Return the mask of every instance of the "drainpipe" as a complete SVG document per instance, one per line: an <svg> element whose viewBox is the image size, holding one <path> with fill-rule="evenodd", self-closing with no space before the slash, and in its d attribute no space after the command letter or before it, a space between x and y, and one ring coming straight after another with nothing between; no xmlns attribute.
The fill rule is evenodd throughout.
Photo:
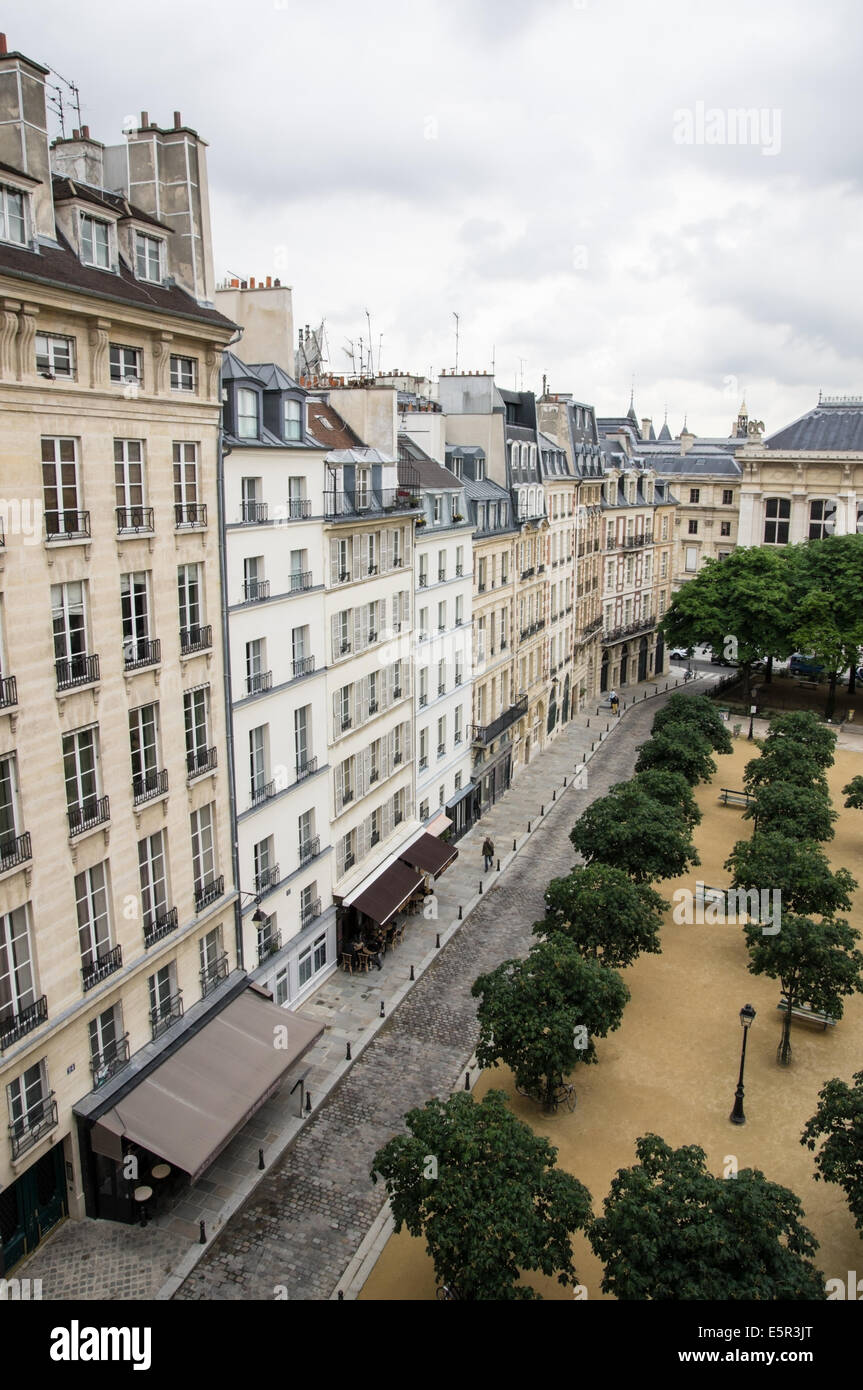
<svg viewBox="0 0 863 1390"><path fill-rule="evenodd" d="M234 904L236 957L238 969L243 969L242 898L239 894L239 865L237 815L235 784L235 758L233 728L233 711L230 638L229 634L226 517L224 486L225 477L224 460L233 450L225 444L222 423L220 419L217 464L217 493L219 540L219 562L221 593L221 616L226 725L226 738L232 869L233 881L238 894ZM231 347L240 340L244 329L239 328L237 335L226 347Z"/></svg>

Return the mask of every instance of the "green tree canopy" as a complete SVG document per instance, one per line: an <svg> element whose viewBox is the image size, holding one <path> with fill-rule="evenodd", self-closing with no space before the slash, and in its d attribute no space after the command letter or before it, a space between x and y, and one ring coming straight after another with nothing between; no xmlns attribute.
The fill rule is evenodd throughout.
<svg viewBox="0 0 863 1390"><path fill-rule="evenodd" d="M672 809L679 811L684 823L690 832L701 822L702 814L693 794L692 785L682 773L661 767L652 767L638 773L629 781L649 796Z"/></svg>
<svg viewBox="0 0 863 1390"><path fill-rule="evenodd" d="M831 806L829 797L815 786L802 787L784 782L768 782L757 787L754 801L749 804L744 812L744 819L754 819L757 832L777 831L792 838L819 842L832 839L834 835L833 823L837 817Z"/></svg>
<svg viewBox="0 0 863 1390"><path fill-rule="evenodd" d="M529 1285L520 1282L523 1274L536 1270L569 1286L579 1282L572 1260L571 1235L588 1226L591 1218L591 1194L578 1180L556 1167L557 1150L511 1113L504 1093L492 1090L478 1104L471 1095L460 1091L445 1101L434 1099L404 1116L408 1133L395 1137L376 1152L371 1180L384 1179L397 1233L404 1224L413 1237L424 1236L439 1279L457 1290L464 1300L522 1300L542 1297Z"/></svg>
<svg viewBox="0 0 863 1390"><path fill-rule="evenodd" d="M823 771L834 763L836 740L836 733L829 728L811 711L795 711L772 717L767 735L759 744L763 752L769 755L781 744L785 746L789 744L802 751Z"/></svg>
<svg viewBox="0 0 863 1390"><path fill-rule="evenodd" d="M832 871L823 850L816 844L797 840L783 833L771 830L757 833L749 840L737 841L724 867L731 871L733 886L749 889L781 891L783 932L786 913L817 914L828 917L851 908L851 895L858 884L846 868Z"/></svg>
<svg viewBox="0 0 863 1390"><path fill-rule="evenodd" d="M813 1300L825 1298L824 1278L810 1260L819 1244L802 1222L803 1208L794 1192L768 1180L760 1170L741 1169L733 1179L715 1177L707 1170L704 1150L694 1145L673 1149L658 1136L650 1133L636 1141L637 1165L617 1171L601 1217L595 1221L589 1234L592 1247L605 1268L601 1289L621 1300Z"/></svg>
<svg viewBox="0 0 863 1390"><path fill-rule="evenodd" d="M829 795L826 779L812 755L805 749L789 741L780 741L745 765L743 781L745 789L753 793L762 784L785 783L802 787L813 787L825 797Z"/></svg>
<svg viewBox="0 0 863 1390"><path fill-rule="evenodd" d="M692 724L707 739L716 754L731 754L733 746L729 731L716 706L709 697L675 692L670 696L653 720L652 732L657 733L669 724Z"/></svg>
<svg viewBox="0 0 863 1390"><path fill-rule="evenodd" d="M577 1062L596 1063L597 1057L594 1039L618 1028L630 993L617 972L593 959L585 959L565 935L556 934L532 947L526 959L508 960L474 982L471 993L481 1001L477 1011L480 1029L477 1057L483 1067L496 1066L501 1061L513 1071L517 1086L550 1107Z"/></svg>
<svg viewBox="0 0 863 1390"><path fill-rule="evenodd" d="M568 876L554 879L549 883L545 894L546 910L545 917L534 925L533 934L549 938L560 933L570 941L582 957L601 960L604 965L619 968L627 966L641 953L660 953L661 947L659 937L666 903L659 894L645 884L636 883L621 869L600 862L586 867L577 867Z"/></svg>
<svg viewBox="0 0 863 1390"><path fill-rule="evenodd" d="M816 656L830 676L824 717L833 718L837 677L846 667L855 664L858 650L863 643L863 608L859 599L863 588L863 535L852 534L844 536L833 536L789 548L787 558L790 585L792 634L796 648Z"/></svg>
<svg viewBox="0 0 863 1390"><path fill-rule="evenodd" d="M851 780L846 786L842 788L842 792L846 799L844 804L846 808L863 809L863 775L858 775Z"/></svg>
<svg viewBox="0 0 863 1390"><path fill-rule="evenodd" d="M854 1074L852 1087L837 1077L828 1081L820 1092L818 1109L804 1128L801 1143L814 1151L819 1141L824 1140L815 1159L816 1178L839 1185L844 1192L857 1227L863 1234L863 1070Z"/></svg>
<svg viewBox="0 0 863 1390"><path fill-rule="evenodd" d="M628 783L592 803L580 817L570 834L571 843L588 863L603 862L622 868L638 884L680 876L691 865L698 865L700 860L690 837L682 823L679 812L647 795L641 787Z"/></svg>
<svg viewBox="0 0 863 1390"><path fill-rule="evenodd" d="M716 771L716 764L711 754L711 745L694 724L667 723L663 728L642 745L635 767L636 772L658 769L679 772L693 785L702 782L709 782Z"/></svg>

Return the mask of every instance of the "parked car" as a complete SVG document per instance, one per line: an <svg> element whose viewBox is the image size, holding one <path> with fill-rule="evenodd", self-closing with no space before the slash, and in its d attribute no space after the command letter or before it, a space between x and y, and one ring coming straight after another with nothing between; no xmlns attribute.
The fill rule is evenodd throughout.
<svg viewBox="0 0 863 1390"><path fill-rule="evenodd" d="M681 647L675 647L670 650L669 656L671 660L680 661L688 661L688 650Z"/></svg>
<svg viewBox="0 0 863 1390"><path fill-rule="evenodd" d="M825 669L822 664L819 664L813 656L795 652L790 659L788 669L791 676L802 676L810 679L819 677L823 674Z"/></svg>
<svg viewBox="0 0 863 1390"><path fill-rule="evenodd" d="M729 667L735 666L737 663L726 658L722 652L713 651L710 657L711 663Z"/></svg>

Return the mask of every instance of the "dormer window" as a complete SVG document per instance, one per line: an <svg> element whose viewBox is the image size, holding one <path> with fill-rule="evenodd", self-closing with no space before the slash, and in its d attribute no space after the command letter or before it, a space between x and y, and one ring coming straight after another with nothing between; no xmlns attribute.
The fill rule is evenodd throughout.
<svg viewBox="0 0 863 1390"><path fill-rule="evenodd" d="M485 479L485 459L476 459L475 464L475 481L481 481Z"/></svg>
<svg viewBox="0 0 863 1390"><path fill-rule="evenodd" d="M0 239L22 245L26 245L26 227L24 194L17 190L4 186L0 186Z"/></svg>
<svg viewBox="0 0 863 1390"><path fill-rule="evenodd" d="M254 391L240 388L237 392L237 435L241 438L258 438L258 404L257 395Z"/></svg>
<svg viewBox="0 0 863 1390"><path fill-rule="evenodd" d="M284 400L284 413L283 438L287 441L299 441L302 437L302 406L299 400L289 398Z"/></svg>
<svg viewBox="0 0 863 1390"><path fill-rule="evenodd" d="M84 264L107 269L111 269L110 244L110 228L108 223L87 214L81 214L81 258Z"/></svg>
<svg viewBox="0 0 863 1390"><path fill-rule="evenodd" d="M135 236L135 257L136 275L138 279L159 283L162 279L162 250L163 244L162 239L136 231Z"/></svg>

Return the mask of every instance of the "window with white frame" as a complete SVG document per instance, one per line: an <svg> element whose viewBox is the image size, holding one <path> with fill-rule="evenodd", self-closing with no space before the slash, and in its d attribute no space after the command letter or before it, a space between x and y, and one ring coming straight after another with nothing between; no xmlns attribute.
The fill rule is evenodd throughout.
<svg viewBox="0 0 863 1390"><path fill-rule="evenodd" d="M210 747L209 732L209 685L205 685L183 692L185 741L187 760L187 775L192 776L208 768Z"/></svg>
<svg viewBox="0 0 863 1390"><path fill-rule="evenodd" d="M193 876L196 894L200 894L216 880L215 809L215 803L210 803L190 814L190 824Z"/></svg>
<svg viewBox="0 0 863 1390"><path fill-rule="evenodd" d="M52 1093L49 1086L46 1061L41 1058L6 1086L13 1157L34 1144L39 1136L57 1123L56 1109L51 1104Z"/></svg>
<svg viewBox="0 0 863 1390"><path fill-rule="evenodd" d="M789 539L791 508L791 502L789 498L767 497L765 503L764 544L787 544Z"/></svg>
<svg viewBox="0 0 863 1390"><path fill-rule="evenodd" d="M143 923L145 938L155 932L158 926L164 923L168 910L168 878L165 830L159 830L138 842L138 861Z"/></svg>
<svg viewBox="0 0 863 1390"><path fill-rule="evenodd" d="M85 821L95 813L99 795L98 752L98 729L91 727L64 735L62 739L67 809L75 818L75 823Z"/></svg>
<svg viewBox="0 0 863 1390"><path fill-rule="evenodd" d="M0 240L26 246L27 239L26 226L26 206L25 193L5 185L0 185Z"/></svg>
<svg viewBox="0 0 863 1390"><path fill-rule="evenodd" d="M86 972L98 966L100 959L111 951L111 926L106 861L75 875L76 909L80 952L82 967Z"/></svg>
<svg viewBox="0 0 863 1390"><path fill-rule="evenodd" d="M111 233L109 223L101 219L82 213L80 218L81 258L84 264L107 269L111 269Z"/></svg>
<svg viewBox="0 0 863 1390"><path fill-rule="evenodd" d="M258 397L255 391L240 387L237 391L237 435L241 438L258 438Z"/></svg>
<svg viewBox="0 0 863 1390"><path fill-rule="evenodd" d="M136 275L138 279L159 283L162 279L162 256L164 243L162 239L151 235L136 231L135 236L135 263Z"/></svg>
<svg viewBox="0 0 863 1390"><path fill-rule="evenodd" d="M141 385L143 381L143 352L137 347L119 344L109 344L109 357L110 379L113 383L124 384Z"/></svg>
<svg viewBox="0 0 863 1390"><path fill-rule="evenodd" d="M159 712L158 703L153 702L131 709L128 714L133 792L133 798L138 799L159 789Z"/></svg>
<svg viewBox="0 0 863 1390"><path fill-rule="evenodd" d="M171 355L170 362L170 384L172 390L194 393L197 387L197 358L178 355Z"/></svg>
<svg viewBox="0 0 863 1390"><path fill-rule="evenodd" d="M29 919L29 907L22 906L0 916L0 1039L5 1028L12 1024L16 1017L35 1003L37 996L35 965L33 958Z"/></svg>
<svg viewBox="0 0 863 1390"><path fill-rule="evenodd" d="M299 441L302 437L302 403L298 400L287 397L284 401L283 428L283 438L287 441Z"/></svg>
<svg viewBox="0 0 863 1390"><path fill-rule="evenodd" d="M68 379L74 378L76 366L75 359L75 338L58 334L37 333L35 341L36 363L36 370L44 375Z"/></svg>
<svg viewBox="0 0 863 1390"><path fill-rule="evenodd" d="M808 539L820 539L835 533L837 505L834 499L812 499L809 503L809 516Z"/></svg>

